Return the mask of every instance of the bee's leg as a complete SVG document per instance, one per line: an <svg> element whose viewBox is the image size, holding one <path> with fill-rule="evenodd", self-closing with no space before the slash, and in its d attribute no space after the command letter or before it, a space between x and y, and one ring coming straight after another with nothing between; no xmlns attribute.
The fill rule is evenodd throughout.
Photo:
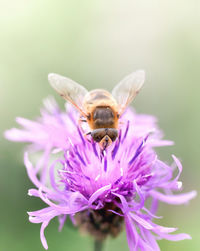
<svg viewBox="0 0 200 251"><path fill-rule="evenodd" d="M87 120L83 117L79 117L78 121L78 125L82 133L84 134L84 132L81 124L85 122L87 122Z"/></svg>
<svg viewBox="0 0 200 251"><path fill-rule="evenodd" d="M87 122L87 120L83 118L78 119L82 122Z"/></svg>
<svg viewBox="0 0 200 251"><path fill-rule="evenodd" d="M87 121L85 117L81 116L80 115L78 122L79 127L81 131L81 132L86 140L90 142L92 141L88 138L88 135L91 135L91 131L87 132L87 133L83 130L82 125L82 123L86 123Z"/></svg>
<svg viewBox="0 0 200 251"><path fill-rule="evenodd" d="M88 138L88 135L91 135L91 132L86 132L88 133L84 133L83 135L86 140L90 142L92 141Z"/></svg>
<svg viewBox="0 0 200 251"><path fill-rule="evenodd" d="M87 121L85 118L79 117L78 122L79 125L84 122L88 122Z"/></svg>

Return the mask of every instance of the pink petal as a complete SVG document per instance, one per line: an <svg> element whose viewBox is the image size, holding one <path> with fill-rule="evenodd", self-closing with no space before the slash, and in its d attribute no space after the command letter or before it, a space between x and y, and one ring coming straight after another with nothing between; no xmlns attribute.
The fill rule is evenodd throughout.
<svg viewBox="0 0 200 251"><path fill-rule="evenodd" d="M104 186L96 191L96 192L93 193L90 198L88 202L89 206L92 206L93 202L101 195L105 192L111 189L111 184Z"/></svg>
<svg viewBox="0 0 200 251"><path fill-rule="evenodd" d="M145 229L152 230L154 227L148 222L142 218L137 215L133 213L130 213L130 217L145 228Z"/></svg>
<svg viewBox="0 0 200 251"><path fill-rule="evenodd" d="M49 222L50 221L46 221L42 223L40 231L40 236L43 247L47 250L48 248L47 242L45 237L44 232L45 228L48 226Z"/></svg>
<svg viewBox="0 0 200 251"><path fill-rule="evenodd" d="M166 195L161 193L157 191L151 191L150 194L152 197L169 204L179 205L180 204L188 203L189 201L190 200L196 197L197 193L196 191L192 191L188 193L175 195Z"/></svg>

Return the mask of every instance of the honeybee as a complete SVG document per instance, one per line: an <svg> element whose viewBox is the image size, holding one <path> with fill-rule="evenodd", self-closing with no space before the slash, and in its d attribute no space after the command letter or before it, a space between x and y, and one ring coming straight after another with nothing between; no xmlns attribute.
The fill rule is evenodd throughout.
<svg viewBox="0 0 200 251"><path fill-rule="evenodd" d="M48 79L51 85L61 97L70 102L80 113L80 120L78 121L83 121L87 122L91 131L89 133L94 141L99 143L101 149L104 150L114 142L118 137L119 119L124 112L127 107L137 95L143 85L145 78L145 74L143 70L139 70L134 72L127 76L118 83L114 88L110 94L107 90L100 89L96 89L88 92L84 87L74 81L70 79L57 74L51 73L48 75Z"/></svg>

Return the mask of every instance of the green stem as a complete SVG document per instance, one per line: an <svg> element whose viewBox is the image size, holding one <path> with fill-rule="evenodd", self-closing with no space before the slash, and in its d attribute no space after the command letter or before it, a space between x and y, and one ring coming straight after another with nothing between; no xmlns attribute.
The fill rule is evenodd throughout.
<svg viewBox="0 0 200 251"><path fill-rule="evenodd" d="M95 240L94 245L94 251L102 251L103 249L103 242L98 240Z"/></svg>

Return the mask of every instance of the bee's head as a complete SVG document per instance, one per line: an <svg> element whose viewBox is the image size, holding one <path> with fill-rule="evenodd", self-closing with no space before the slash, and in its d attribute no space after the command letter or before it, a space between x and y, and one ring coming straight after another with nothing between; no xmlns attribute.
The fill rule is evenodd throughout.
<svg viewBox="0 0 200 251"><path fill-rule="evenodd" d="M118 135L118 131L116 129L112 128L99 128L101 129L96 129L91 132L91 135L94 141L99 143L100 147L103 149L105 149L110 145L117 139Z"/></svg>

